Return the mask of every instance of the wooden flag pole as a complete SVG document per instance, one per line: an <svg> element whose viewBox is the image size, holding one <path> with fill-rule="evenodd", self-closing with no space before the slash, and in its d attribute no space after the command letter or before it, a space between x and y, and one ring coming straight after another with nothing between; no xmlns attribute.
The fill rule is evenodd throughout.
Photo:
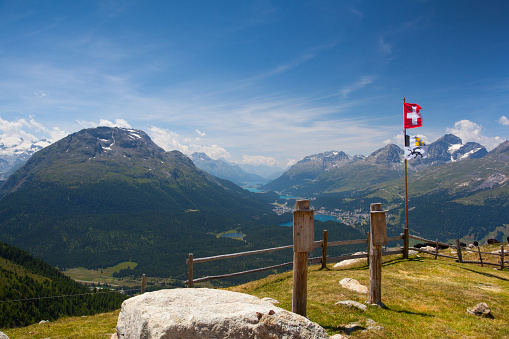
<svg viewBox="0 0 509 339"><path fill-rule="evenodd" d="M407 175L407 162L406 155L404 160L405 168L405 216L406 222L404 230L404 243L403 258L407 259L408 257L409 245L409 233L408 212L408 196ZM405 115L404 117L404 143L406 147L406 136ZM406 103L405 98L403 98L404 105ZM405 113L405 108L404 111Z"/></svg>

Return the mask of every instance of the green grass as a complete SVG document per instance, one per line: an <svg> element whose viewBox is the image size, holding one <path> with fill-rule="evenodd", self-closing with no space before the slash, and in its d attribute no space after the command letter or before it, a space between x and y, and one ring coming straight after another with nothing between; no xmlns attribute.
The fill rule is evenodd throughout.
<svg viewBox="0 0 509 339"><path fill-rule="evenodd" d="M386 309L370 306L366 312L334 304L342 300L352 300L364 303L369 297L365 294L359 294L342 288L339 284L340 280L347 277L356 279L362 284L369 286L369 269L366 264L351 268L322 270L317 266L310 267L308 275L308 293L307 316L325 328L330 335L338 333L345 334L345 325L357 322L364 327L369 318L384 328L377 331L355 331L349 336L356 338L496 338L509 337L509 272L470 264L459 264L450 259L433 260L429 255L420 255L407 260L396 257L385 257L382 272L382 301L387 307ZM263 297L270 297L280 301L280 307L291 311L292 287L292 272L284 273L228 289ZM491 308L494 319L481 319L467 314L466 309L474 306L480 302L486 302Z"/></svg>
<svg viewBox="0 0 509 339"><path fill-rule="evenodd" d="M40 324L35 324L21 328L0 330L10 337L10 339L41 339L46 338L57 339L70 338L77 339L81 338L85 339L110 339L112 334L116 332L116 324L120 310L86 317L73 317L63 318L56 321Z"/></svg>
<svg viewBox="0 0 509 339"><path fill-rule="evenodd" d="M113 277L113 273L118 272L122 269L133 268L137 266L137 263L133 262L123 262L115 266L101 269L91 270L81 267L66 270L63 273L68 276L74 280L81 282L107 283L109 284L116 285L129 286L128 280L120 279ZM137 283L139 279L137 279L136 282Z"/></svg>
<svg viewBox="0 0 509 339"><path fill-rule="evenodd" d="M368 319L373 319L382 329L363 331L359 330L350 334L349 338L500 338L509 337L509 271L471 264L460 264L451 259L443 258L436 260L431 255L419 254L405 260L398 256L384 257L382 272L382 301L387 308L369 306L367 312L335 305L340 300L353 300L363 303L368 299L368 295L352 292L341 287L339 281L344 278L352 278L369 287L369 267L363 262L346 268L336 269L329 264L329 269L323 270L318 266L310 267L308 273L308 290L307 317L323 326L330 335L338 333L345 334L346 325L357 322L361 327L367 327ZM119 311L84 318L78 317L60 319L52 323L37 324L24 328L3 330L11 339L22 338L108 338L114 333ZM270 297L280 301L279 307L291 310L292 296L292 272L287 272L227 289L262 297ZM478 318L466 313L466 309L474 306L480 302L486 302L492 310L493 319ZM495 245L481 248L487 252L501 247ZM468 254L469 259L475 259L475 254ZM450 255L450 248L441 252Z"/></svg>

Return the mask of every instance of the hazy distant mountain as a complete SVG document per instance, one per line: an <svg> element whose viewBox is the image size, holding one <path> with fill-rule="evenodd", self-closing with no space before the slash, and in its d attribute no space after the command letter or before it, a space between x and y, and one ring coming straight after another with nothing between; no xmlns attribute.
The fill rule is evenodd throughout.
<svg viewBox="0 0 509 339"><path fill-rule="evenodd" d="M138 262L147 272L178 270L177 261L182 265L188 252L205 254L216 253L226 246L232 246L236 250L246 247L247 243L216 237L214 233L239 228L271 213L271 206L259 199L263 196L246 191L230 182L213 176L197 168L190 159L178 151L166 152L155 144L143 131L119 128L99 127L92 129L86 129L70 135L36 153L1 186L4 197L0 201L0 239L37 255L53 265L64 267L106 267L131 259Z"/></svg>
<svg viewBox="0 0 509 339"><path fill-rule="evenodd" d="M351 157L342 152L330 152L307 156L292 167L280 177L261 187L264 189L285 192L301 196L313 196L321 194L361 190L367 189L374 184L404 176L404 152L399 146L391 144L377 150L367 157L358 156ZM480 158L487 154L486 148L480 144L471 142L463 145L461 139L451 134L447 134L429 145L428 152L428 158L420 160L421 159L408 160L408 173L410 174L428 167L468 159Z"/></svg>
<svg viewBox="0 0 509 339"><path fill-rule="evenodd" d="M221 160L215 160L210 158L204 153L200 153L194 152L190 157L191 159L197 167L217 177L224 179L229 180L235 183L240 186L248 183L257 182L259 183L265 181L261 176L243 171L238 165Z"/></svg>
<svg viewBox="0 0 509 339"><path fill-rule="evenodd" d="M330 151L326 152L307 156L292 166L278 178L260 188L267 190L291 192L293 187L298 186L304 183L317 179L323 172L338 168L347 164L358 160L358 157L351 157L341 151Z"/></svg>
<svg viewBox="0 0 509 339"><path fill-rule="evenodd" d="M285 169L280 167L276 165L272 166L266 165L241 164L239 163L239 167L248 173L252 173L258 175L264 179L264 181L268 181L276 179L284 173Z"/></svg>

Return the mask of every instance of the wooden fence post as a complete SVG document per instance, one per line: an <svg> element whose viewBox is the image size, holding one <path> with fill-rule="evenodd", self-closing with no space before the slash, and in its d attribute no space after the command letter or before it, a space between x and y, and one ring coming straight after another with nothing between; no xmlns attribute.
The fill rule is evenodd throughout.
<svg viewBox="0 0 509 339"><path fill-rule="evenodd" d="M322 269L326 269L327 267L327 246L328 236L328 232L329 231L325 230L323 232L323 236L322 255Z"/></svg>
<svg viewBox="0 0 509 339"><path fill-rule="evenodd" d="M437 259L438 255L438 238L436 239L435 248L435 260Z"/></svg>
<svg viewBox="0 0 509 339"><path fill-rule="evenodd" d="M369 298L369 303L383 306L381 299L381 281L382 259L382 245L387 245L386 218L385 211L382 211L382 203L375 203L370 206L371 213L370 214L370 242L369 240L370 251L369 255L370 259L370 275Z"/></svg>
<svg viewBox="0 0 509 339"><path fill-rule="evenodd" d="M501 245L501 270L505 269L504 268L504 245Z"/></svg>
<svg viewBox="0 0 509 339"><path fill-rule="evenodd" d="M370 265L370 232L368 232L367 235L367 263L369 267Z"/></svg>
<svg viewBox="0 0 509 339"><path fill-rule="evenodd" d="M403 235L404 239L403 257L404 259L408 259L409 253L409 230L408 228L404 228L404 232Z"/></svg>
<svg viewBox="0 0 509 339"><path fill-rule="evenodd" d="M462 252L460 244L460 240L458 239L456 239L457 254L458 258L458 262L461 263L462 263L463 259L462 261Z"/></svg>
<svg viewBox="0 0 509 339"><path fill-rule="evenodd" d="M478 246L479 260L480 258L481 267L483 267L482 254L481 256L480 246Z"/></svg>
<svg viewBox="0 0 509 339"><path fill-rule="evenodd" d="M187 261L188 265L188 288L192 288L193 286L193 253L189 253L189 257Z"/></svg>
<svg viewBox="0 0 509 339"><path fill-rule="evenodd" d="M141 294L144 294L145 292L146 281L146 277L144 273L142 276Z"/></svg>
<svg viewBox="0 0 509 339"><path fill-rule="evenodd" d="M295 206L293 213L293 238L294 242L293 247L294 254L293 269L292 311L305 317L306 316L307 294L307 284L308 252L314 252L314 210L310 210L309 200L297 200Z"/></svg>

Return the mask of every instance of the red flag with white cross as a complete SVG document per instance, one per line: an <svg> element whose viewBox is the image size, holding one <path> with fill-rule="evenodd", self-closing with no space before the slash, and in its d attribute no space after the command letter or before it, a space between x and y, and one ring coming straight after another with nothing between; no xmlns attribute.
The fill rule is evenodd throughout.
<svg viewBox="0 0 509 339"><path fill-rule="evenodd" d="M407 130L407 128L412 128L421 127L422 125L422 118L420 113L419 112L422 108L418 105L414 103L404 103L404 126Z"/></svg>

